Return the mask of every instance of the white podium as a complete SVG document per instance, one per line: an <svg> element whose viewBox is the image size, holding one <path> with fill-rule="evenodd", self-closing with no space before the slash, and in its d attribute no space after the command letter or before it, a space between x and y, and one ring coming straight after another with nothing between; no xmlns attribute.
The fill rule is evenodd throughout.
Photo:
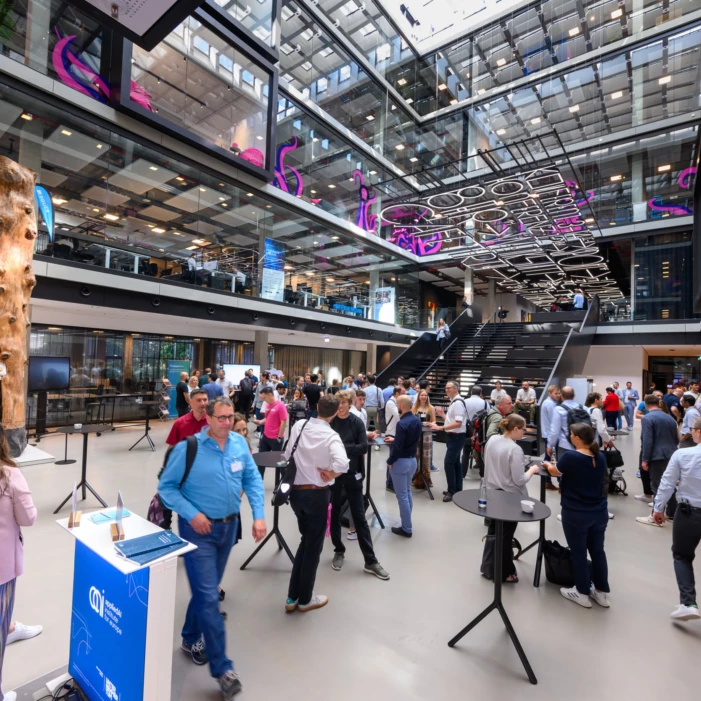
<svg viewBox="0 0 701 701"><path fill-rule="evenodd" d="M177 557L197 548L192 544L142 567L117 555L111 536L110 523L94 524L90 519L90 514L83 513L80 527L68 529L68 518L56 522L76 539L75 547L69 671L91 701L170 701ZM126 540L162 530L134 513L122 520Z"/></svg>

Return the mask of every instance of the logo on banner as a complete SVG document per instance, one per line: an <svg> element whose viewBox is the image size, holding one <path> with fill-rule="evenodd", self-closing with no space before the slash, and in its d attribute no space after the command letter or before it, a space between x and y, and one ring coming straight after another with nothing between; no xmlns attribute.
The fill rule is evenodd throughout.
<svg viewBox="0 0 701 701"><path fill-rule="evenodd" d="M53 242L54 226L54 215L53 206L50 194L43 186L37 185L34 190L35 192L35 198L42 218L47 228L50 242Z"/></svg>
<svg viewBox="0 0 701 701"><path fill-rule="evenodd" d="M95 587L91 587L89 594L90 606L100 617L104 618L104 597L102 593Z"/></svg>
<svg viewBox="0 0 701 701"><path fill-rule="evenodd" d="M91 607L118 635L122 635L121 623L122 615L122 611L110 601L105 599L104 592L101 592L94 586L89 589L89 602Z"/></svg>

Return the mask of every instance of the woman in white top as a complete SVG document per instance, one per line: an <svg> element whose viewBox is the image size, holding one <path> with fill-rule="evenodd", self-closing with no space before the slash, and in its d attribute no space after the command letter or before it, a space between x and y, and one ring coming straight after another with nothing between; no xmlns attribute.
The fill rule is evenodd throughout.
<svg viewBox="0 0 701 701"><path fill-rule="evenodd" d="M189 380L188 385L189 392L191 395L194 390L199 388L199 381L197 376L193 375L192 375Z"/></svg>
<svg viewBox="0 0 701 701"><path fill-rule="evenodd" d="M592 425L596 432L599 445L606 447L613 447L613 441L607 429L607 425L602 412L603 400L601 394L595 392L588 394L585 402L585 406L589 412L592 419Z"/></svg>
<svg viewBox="0 0 701 701"><path fill-rule="evenodd" d="M510 414L500 422L499 427L502 435L493 435L485 446L485 481L488 489L496 489L519 494L528 497L526 485L532 475L537 473L539 469L538 465L534 465L524 472L525 458L522 448L515 442L523 438L527 422L520 415ZM518 582L511 543L518 524L514 522L503 522L504 540L502 567L503 582L514 583ZM495 538L496 527L495 522L491 520L484 550L481 571L486 578L493 579L494 575Z"/></svg>
<svg viewBox="0 0 701 701"><path fill-rule="evenodd" d="M502 388L502 384L499 380L495 384L495 389L491 393L490 397L491 403L495 406L501 398L507 395L507 392Z"/></svg>

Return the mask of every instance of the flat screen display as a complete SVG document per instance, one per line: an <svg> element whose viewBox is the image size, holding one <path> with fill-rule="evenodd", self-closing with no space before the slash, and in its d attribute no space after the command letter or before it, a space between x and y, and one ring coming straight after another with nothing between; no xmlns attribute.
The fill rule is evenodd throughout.
<svg viewBox="0 0 701 701"><path fill-rule="evenodd" d="M223 364L222 368L225 372L226 379L232 382L234 386L238 386L238 385L248 369L253 369L254 375L260 379L261 367L262 366L253 364L242 365L236 364Z"/></svg>
<svg viewBox="0 0 701 701"><path fill-rule="evenodd" d="M28 392L67 390L69 387L70 371L70 359L67 357L63 358L36 356L30 356L29 363Z"/></svg>

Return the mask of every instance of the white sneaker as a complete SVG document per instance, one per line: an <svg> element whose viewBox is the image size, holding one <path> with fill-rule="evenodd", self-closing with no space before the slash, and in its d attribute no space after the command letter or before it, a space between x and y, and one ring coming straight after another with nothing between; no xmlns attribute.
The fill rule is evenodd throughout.
<svg viewBox="0 0 701 701"><path fill-rule="evenodd" d="M596 603L605 608L610 608L610 603L607 594L603 592L597 591L592 583L590 590L590 599L593 599Z"/></svg>
<svg viewBox="0 0 701 701"><path fill-rule="evenodd" d="M614 519L615 515L613 513L609 512L608 515L609 519Z"/></svg>
<svg viewBox="0 0 701 701"><path fill-rule="evenodd" d="M324 595L318 595L314 593L311 599L308 604L304 605L298 605L297 610L301 612L305 612L323 607L328 603L328 597Z"/></svg>
<svg viewBox="0 0 701 701"><path fill-rule="evenodd" d="M647 502L649 498L645 494L641 494L639 495L635 495L634 498L636 500Z"/></svg>
<svg viewBox="0 0 701 701"><path fill-rule="evenodd" d="M653 508L654 506L654 502L648 502L648 507Z"/></svg>
<svg viewBox="0 0 701 701"><path fill-rule="evenodd" d="M653 519L651 515L650 516L642 517L636 517L636 521L640 523L657 527L663 527L662 525L658 525Z"/></svg>
<svg viewBox="0 0 701 701"><path fill-rule="evenodd" d="M17 699L17 693L14 691L4 692L4 701L16 701Z"/></svg>
<svg viewBox="0 0 701 701"><path fill-rule="evenodd" d="M592 608L592 605L589 596L583 595L574 587L570 588L561 588L560 592L563 597L576 603L585 608Z"/></svg>
<svg viewBox="0 0 701 701"><path fill-rule="evenodd" d="M696 620L701 619L701 613L697 607L681 605L669 616L674 620L683 621ZM6 693L5 698L8 698Z"/></svg>
<svg viewBox="0 0 701 701"><path fill-rule="evenodd" d="M562 520L561 514L558 514L557 516L557 520L561 522Z"/></svg>
<svg viewBox="0 0 701 701"><path fill-rule="evenodd" d="M349 530L347 534L347 539L350 541L356 540L358 539L357 532L354 530Z"/></svg>
<svg viewBox="0 0 701 701"><path fill-rule="evenodd" d="M26 625L16 620L14 631L8 635L6 644L8 645L18 641L32 638L42 633L43 629L42 625L30 626Z"/></svg>

